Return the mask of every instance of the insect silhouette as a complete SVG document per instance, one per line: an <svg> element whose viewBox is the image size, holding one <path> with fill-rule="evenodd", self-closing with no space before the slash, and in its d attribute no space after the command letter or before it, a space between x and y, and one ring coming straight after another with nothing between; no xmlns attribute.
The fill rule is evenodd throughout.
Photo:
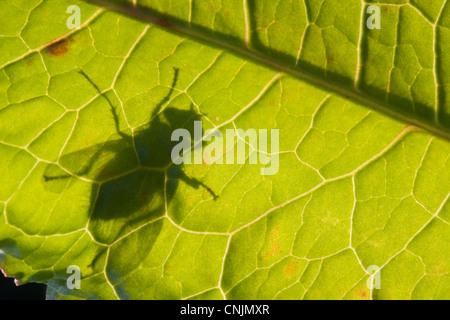
<svg viewBox="0 0 450 320"><path fill-rule="evenodd" d="M182 166L173 165L171 158L171 151L176 142L171 142L171 133L178 128L185 128L192 133L194 129L194 121L201 119L202 115L194 109L191 103L189 109L182 109L170 107L163 108L171 98L178 79L179 69L174 68L173 80L169 91L153 110L149 122L133 134L127 134L120 130L119 115L111 98L101 92L99 88L83 70L78 71L96 90L101 98L106 100L110 108L114 122L117 139L113 139L81 150L63 155L59 162L64 168L70 165L72 174L68 174L55 165L49 165L44 173L43 180L47 187L59 192L68 185L66 181L79 178L91 179L95 181L106 181L99 184L93 184L90 201L90 217L89 228L94 230L98 241L106 243L112 242L120 235L137 227L144 222L164 215L167 209L167 204L171 201L180 181L195 189L203 188L216 200L217 196L210 187L197 178L188 176Z"/></svg>

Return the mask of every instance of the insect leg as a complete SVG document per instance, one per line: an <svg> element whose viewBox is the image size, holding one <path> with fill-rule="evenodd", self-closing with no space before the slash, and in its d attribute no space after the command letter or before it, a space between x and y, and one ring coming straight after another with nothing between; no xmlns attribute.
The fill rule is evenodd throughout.
<svg viewBox="0 0 450 320"><path fill-rule="evenodd" d="M208 186L201 181L195 178L188 177L181 169L178 176L178 178L190 186L196 189L198 189L200 186L204 188L205 188L213 197L215 201L219 196L215 194L213 190Z"/></svg>

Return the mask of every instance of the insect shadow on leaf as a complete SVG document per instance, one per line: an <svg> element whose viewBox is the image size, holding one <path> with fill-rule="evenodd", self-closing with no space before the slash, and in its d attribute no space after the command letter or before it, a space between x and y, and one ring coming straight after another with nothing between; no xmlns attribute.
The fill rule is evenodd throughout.
<svg viewBox="0 0 450 320"><path fill-rule="evenodd" d="M204 188L216 200L217 196L210 187L197 178L188 176L181 165L173 165L170 153L177 142L171 141L172 132L179 128L187 129L193 136L194 122L200 120L202 115L194 109L192 103L186 108L164 107L169 103L178 79L179 69L174 68L173 80L169 91L153 110L148 123L137 128L129 134L120 129L119 106L115 106L113 96L108 96L109 92L103 93L83 70L78 71L96 90L101 98L106 100L113 118L116 132L108 141L74 152L63 155L59 160L60 167L52 164L48 166L44 174L43 183L54 192L62 193L72 179L90 179L99 183L93 183L90 197L89 220L88 229L98 242L109 244L131 231L136 229L147 223L151 224L151 235L155 239L162 226L161 217L165 216L168 205L181 181L195 189ZM148 240L145 245L150 246L155 242ZM140 248L149 251L150 248ZM61 167L67 169L66 173Z"/></svg>

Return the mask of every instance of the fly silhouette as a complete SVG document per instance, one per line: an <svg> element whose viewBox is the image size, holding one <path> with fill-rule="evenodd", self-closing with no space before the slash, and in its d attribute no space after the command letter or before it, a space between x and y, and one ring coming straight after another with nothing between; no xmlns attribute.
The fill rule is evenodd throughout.
<svg viewBox="0 0 450 320"><path fill-rule="evenodd" d="M165 214L168 204L171 200L180 182L185 183L195 189L203 188L216 200L218 196L206 184L194 177L190 177L185 174L182 165L173 165L170 153L177 142L171 141L172 132L179 128L187 129L193 136L194 128L194 121L199 121L203 115L195 111L191 103L189 109L183 109L168 107L163 109L171 97L177 82L179 70L174 68L173 82L168 93L158 104L150 116L149 122L133 134L127 134L120 130L120 123L117 109L108 95L102 94L99 88L83 71L78 71L96 90L101 98L105 99L110 107L116 133L113 138L107 142L64 155L60 158L59 162L63 168L69 167L72 174L68 174L55 165L49 165L46 170L43 179L47 187L59 192L65 188L69 180L83 178L102 182L99 184L93 183L90 200L90 216L89 229L97 240L104 243L111 243L121 235L135 229L144 223L157 219ZM155 229L152 233L157 235L159 231Z"/></svg>

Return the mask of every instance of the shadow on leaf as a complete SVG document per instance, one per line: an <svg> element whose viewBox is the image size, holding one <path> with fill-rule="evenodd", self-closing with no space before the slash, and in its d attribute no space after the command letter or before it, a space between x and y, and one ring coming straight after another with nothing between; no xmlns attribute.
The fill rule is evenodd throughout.
<svg viewBox="0 0 450 320"><path fill-rule="evenodd" d="M47 167L43 179L46 188L56 193L62 193L71 179L89 179L100 183L93 183L90 199L90 216L88 229L98 242L109 244L147 223L154 223L149 239L156 239L162 225L158 219L164 216L180 180L195 189L204 188L215 198L217 197L209 187L196 178L187 176L181 166L174 166L171 159L171 151L177 142L171 141L172 132L179 128L187 129L193 136L194 122L201 119L201 114L195 111L192 105L184 109L169 107L163 108L169 101L176 85L179 69L174 69L173 83L167 94L155 108L148 123L135 130L133 136L119 130L119 109L106 94L102 94L99 89L83 71L79 71L97 90L102 98L107 100L118 133L109 141L62 156L59 162L64 169L68 166L78 168L69 174L53 163ZM171 183L170 188L166 188L166 177L170 172L170 179L176 178L176 183ZM145 250L150 251L153 240Z"/></svg>

